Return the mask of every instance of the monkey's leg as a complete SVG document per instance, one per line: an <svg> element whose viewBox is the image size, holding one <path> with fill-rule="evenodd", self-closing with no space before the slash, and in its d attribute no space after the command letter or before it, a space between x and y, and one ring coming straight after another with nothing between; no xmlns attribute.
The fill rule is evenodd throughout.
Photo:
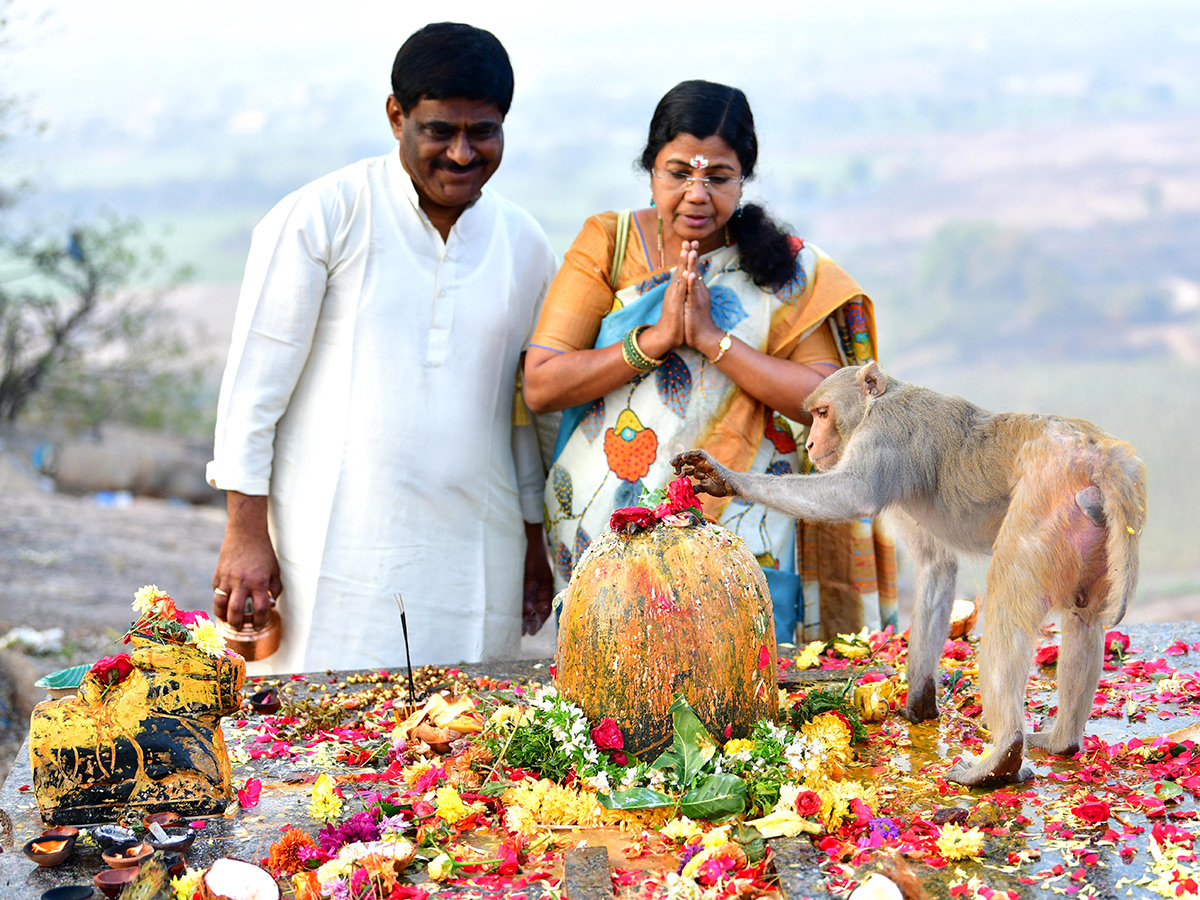
<svg viewBox="0 0 1200 900"><path fill-rule="evenodd" d="M1081 745L1086 723L1091 714L1103 664L1103 646L1104 628L1093 616L1084 617L1088 611L1065 611L1061 624L1063 639L1057 666L1058 680L1058 713L1051 730L1029 734L1029 746L1044 750L1058 756L1071 756L1078 752Z"/></svg>
<svg viewBox="0 0 1200 900"><path fill-rule="evenodd" d="M914 562L916 573L914 617L909 639L907 670L908 692L904 715L910 721L919 722L937 717L937 681L943 649L949 632L949 621L957 575L956 555L909 518L898 516L906 546Z"/></svg>
<svg viewBox="0 0 1200 900"><path fill-rule="evenodd" d="M1016 598L1001 592L988 596L984 607L985 627L980 656L979 673L982 703L987 725L993 736L994 751L986 757L972 764L963 759L945 774L946 780L970 786L1024 782L1032 776L1032 768L1023 765L1025 694L1036 638L1020 627L1015 613Z"/></svg>

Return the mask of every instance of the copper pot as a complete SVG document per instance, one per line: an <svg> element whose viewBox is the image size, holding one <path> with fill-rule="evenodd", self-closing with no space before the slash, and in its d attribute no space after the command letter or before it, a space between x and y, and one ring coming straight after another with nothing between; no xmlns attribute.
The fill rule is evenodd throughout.
<svg viewBox="0 0 1200 900"><path fill-rule="evenodd" d="M275 609L271 609L265 626L261 629L255 629L252 619L246 619L241 630L235 630L224 620L218 621L218 626L225 639L227 648L239 654L247 661L261 660L271 655L279 647L282 631L280 618Z"/></svg>

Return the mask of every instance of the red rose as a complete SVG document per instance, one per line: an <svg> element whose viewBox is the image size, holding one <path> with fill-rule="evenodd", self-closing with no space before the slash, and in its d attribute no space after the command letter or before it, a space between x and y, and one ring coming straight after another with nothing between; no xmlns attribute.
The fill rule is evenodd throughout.
<svg viewBox="0 0 1200 900"><path fill-rule="evenodd" d="M1108 803L1094 799L1072 808L1072 813L1079 818L1091 823L1097 824L1107 822L1110 816L1110 809Z"/></svg>
<svg viewBox="0 0 1200 900"><path fill-rule="evenodd" d="M1116 655L1122 657L1128 652L1130 645L1130 639L1128 635L1116 631L1112 631L1105 634L1105 652L1106 656L1112 656Z"/></svg>
<svg viewBox="0 0 1200 900"><path fill-rule="evenodd" d="M131 659L128 653L122 653L115 656L103 658L94 663L90 670L95 679L104 685L116 685L123 681L134 669Z"/></svg>
<svg viewBox="0 0 1200 900"><path fill-rule="evenodd" d="M1035 655L1035 662L1039 665L1046 665L1056 662L1059 652L1059 645L1049 645L1038 650Z"/></svg>
<svg viewBox="0 0 1200 900"><path fill-rule="evenodd" d="M821 806L821 801L818 794L810 790L805 790L798 794L795 801L795 809L798 814L805 817L814 815L819 813Z"/></svg>
<svg viewBox="0 0 1200 900"><path fill-rule="evenodd" d="M624 743L623 735L617 723L611 718L606 717L595 727L591 731L591 737L596 746L603 750L618 750L623 749Z"/></svg>
<svg viewBox="0 0 1200 900"><path fill-rule="evenodd" d="M700 503L690 481L687 477L680 477L675 479L668 485L667 492L668 501L674 514L689 508L700 508Z"/></svg>
<svg viewBox="0 0 1200 900"><path fill-rule="evenodd" d="M630 534L637 530L645 528L653 528L655 520L653 511L644 507L635 506L618 509L611 515L609 528L614 531Z"/></svg>
<svg viewBox="0 0 1200 900"><path fill-rule="evenodd" d="M613 764L621 766L628 766L628 757L622 750L613 750L608 753L609 758Z"/></svg>

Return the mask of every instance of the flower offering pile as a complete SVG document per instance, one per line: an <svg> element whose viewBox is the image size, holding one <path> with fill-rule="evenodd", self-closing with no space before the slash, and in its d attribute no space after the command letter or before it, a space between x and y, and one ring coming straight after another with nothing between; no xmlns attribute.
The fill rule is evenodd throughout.
<svg viewBox="0 0 1200 900"><path fill-rule="evenodd" d="M133 651L99 660L83 678L78 695L39 704L32 713L29 743L35 795L43 818L53 824L77 824L113 820L115 811L169 809L184 815L202 815L221 811L232 798L231 771L219 719L238 710L245 661L226 650L220 632L203 613L180 611L170 596L151 585L139 590L132 605L138 617L124 638Z"/></svg>
<svg viewBox="0 0 1200 900"><path fill-rule="evenodd" d="M605 848L614 896L644 900L814 896L932 896L1005 898L1043 896L1194 897L1200 873L1195 853L1200 754L1187 729L1200 731L1200 678L1195 674L1200 628L1154 653L1113 632L1086 747L1070 760L1033 752L1034 781L995 790L970 790L943 780L944 771L959 757L987 750L979 700L976 638L949 640L944 648L939 720L915 726L903 719L905 635L866 631L808 645L778 662L777 714L760 718L742 737L713 733L680 692L673 696L668 712L670 740L659 754L631 752L625 731L613 717L593 718L550 683L494 681L444 669L426 680L449 683L448 694L410 708L404 671L274 682L284 702L278 714L241 719L231 733L235 764L303 783L269 788L298 792L287 827L263 844L260 863L298 900L390 900L444 896L530 898L568 894L568 861L583 848ZM1031 728L1052 717L1055 668L1052 637L1040 654L1031 690ZM246 806L257 804L259 785L247 783Z"/></svg>

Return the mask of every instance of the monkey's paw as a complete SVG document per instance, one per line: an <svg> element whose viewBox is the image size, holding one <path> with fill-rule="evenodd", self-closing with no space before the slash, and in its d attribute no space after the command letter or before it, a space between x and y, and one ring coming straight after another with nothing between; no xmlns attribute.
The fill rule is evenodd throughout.
<svg viewBox="0 0 1200 900"><path fill-rule="evenodd" d="M1026 735L1025 741L1031 748L1041 750L1053 755L1063 757L1072 757L1080 751L1080 740L1072 738L1064 739L1056 735L1052 729L1047 731L1036 732Z"/></svg>
<svg viewBox="0 0 1200 900"><path fill-rule="evenodd" d="M677 455L670 461L677 475L695 478L694 490L717 497L732 496L735 492L731 485L727 482L722 473L730 471L714 460L704 450L690 450Z"/></svg>
<svg viewBox="0 0 1200 900"><path fill-rule="evenodd" d="M948 781L972 787L1023 783L1034 777L1032 768L1023 764L1023 735L1016 735L1003 750L997 750L985 758L973 764L965 760L958 762L947 771L944 777Z"/></svg>

